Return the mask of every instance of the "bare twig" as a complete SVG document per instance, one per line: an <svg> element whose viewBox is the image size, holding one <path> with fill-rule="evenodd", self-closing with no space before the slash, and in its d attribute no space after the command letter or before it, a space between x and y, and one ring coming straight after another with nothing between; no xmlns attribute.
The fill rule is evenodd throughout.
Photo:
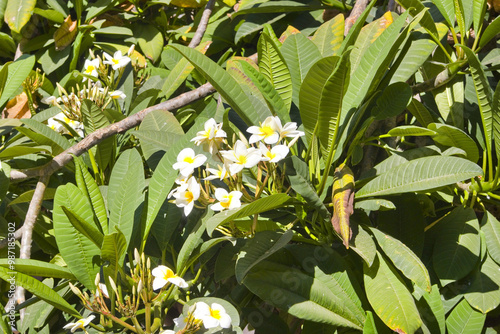
<svg viewBox="0 0 500 334"><path fill-rule="evenodd" d="M46 174L41 176L35 189L33 197L30 203L24 224L23 224L21 245L19 259L29 259L31 254L32 232L42 205L43 197L50 175ZM17 304L21 304L25 299L24 290L21 286L17 286L15 296ZM24 315L24 308L20 312L20 317L22 322Z"/></svg>
<svg viewBox="0 0 500 334"><path fill-rule="evenodd" d="M349 31L357 20L359 18L366 8L369 2L369 0L357 0L349 16L345 21L345 24L344 35L347 35Z"/></svg>
<svg viewBox="0 0 500 334"><path fill-rule="evenodd" d="M210 17L213 10L215 4L215 0L209 0L205 8L201 18L194 36L188 46L191 48L196 48L200 43L206 30L208 23Z"/></svg>

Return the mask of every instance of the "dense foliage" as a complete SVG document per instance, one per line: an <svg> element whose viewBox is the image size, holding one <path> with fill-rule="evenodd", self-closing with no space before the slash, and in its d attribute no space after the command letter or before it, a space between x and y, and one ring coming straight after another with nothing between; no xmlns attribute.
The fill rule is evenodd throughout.
<svg viewBox="0 0 500 334"><path fill-rule="evenodd" d="M0 226L1 329L6 333L62 333L66 331L156 333L240 333L253 330L257 333L496 333L500 322L500 105L498 36L500 21L495 11L499 1L467 0L398 0L398 4L371 1L358 18L349 14L355 2L266 0L216 1L200 44L188 45L203 30L205 5L209 10L215 1L183 0L46 0L0 0L0 57L3 63L0 72ZM12 311L13 286L26 295ZM19 238L28 229L30 218L34 223L33 233Z"/></svg>

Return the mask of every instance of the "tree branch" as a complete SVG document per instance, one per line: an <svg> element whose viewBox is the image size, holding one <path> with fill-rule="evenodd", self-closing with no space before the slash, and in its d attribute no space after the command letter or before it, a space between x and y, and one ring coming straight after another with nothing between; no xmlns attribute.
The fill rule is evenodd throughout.
<svg viewBox="0 0 500 334"><path fill-rule="evenodd" d="M369 2L369 0L357 0L349 16L345 21L345 24L344 35L347 35L349 31L357 20L359 18L366 8Z"/></svg>
<svg viewBox="0 0 500 334"><path fill-rule="evenodd" d="M210 17L213 10L215 4L215 0L209 0L207 4L206 5L201 18L194 36L188 46L191 48L196 48L200 43L206 30L208 23Z"/></svg>

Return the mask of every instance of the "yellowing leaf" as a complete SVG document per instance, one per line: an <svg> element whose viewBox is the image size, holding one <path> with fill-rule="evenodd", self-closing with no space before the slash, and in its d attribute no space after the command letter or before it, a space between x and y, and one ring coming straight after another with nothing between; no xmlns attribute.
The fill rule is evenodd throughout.
<svg viewBox="0 0 500 334"><path fill-rule="evenodd" d="M77 22L71 20L71 16L68 16L64 21L62 25L55 31L53 36L55 43L55 47L57 51L63 50L73 42L78 31L77 28Z"/></svg>
<svg viewBox="0 0 500 334"><path fill-rule="evenodd" d="M170 4L174 6L186 8L196 8L201 7L205 5L207 1L205 0L174 0L170 1Z"/></svg>
<svg viewBox="0 0 500 334"><path fill-rule="evenodd" d="M279 40L282 44L286 39L288 37L292 35L300 33L300 31L294 27L290 25L289 25L286 30L282 33L279 39Z"/></svg>
<svg viewBox="0 0 500 334"><path fill-rule="evenodd" d="M387 11L378 21L377 19L378 27L378 28L372 37L371 42L373 43L382 33L382 32L386 30L389 25L393 23L393 19L392 15L390 11Z"/></svg>
<svg viewBox="0 0 500 334"><path fill-rule="evenodd" d="M19 33L24 26L30 19L32 15L34 9L36 5L36 0L8 0L7 4L5 8L4 18L10 29L15 32Z"/></svg>
<svg viewBox="0 0 500 334"><path fill-rule="evenodd" d="M349 241L352 236L352 231L350 227L349 220L350 217L353 213L354 187L354 177L352 172L349 167L342 165L335 170L335 180L333 185L332 200L334 207L334 213L332 219L332 224L335 230L341 237L346 248L349 249Z"/></svg>

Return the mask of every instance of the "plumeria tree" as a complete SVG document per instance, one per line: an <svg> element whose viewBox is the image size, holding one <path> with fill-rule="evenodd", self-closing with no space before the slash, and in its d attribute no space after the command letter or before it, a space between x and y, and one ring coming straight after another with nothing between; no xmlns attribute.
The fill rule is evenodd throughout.
<svg viewBox="0 0 500 334"><path fill-rule="evenodd" d="M492 333L498 330L500 267L499 177L500 97L497 42L500 25L496 1L448 0L400 0L381 3L364 1L196 0L142 1L50 1L0 0L0 59L0 108L0 253L0 328L4 333L304 333Z"/></svg>

